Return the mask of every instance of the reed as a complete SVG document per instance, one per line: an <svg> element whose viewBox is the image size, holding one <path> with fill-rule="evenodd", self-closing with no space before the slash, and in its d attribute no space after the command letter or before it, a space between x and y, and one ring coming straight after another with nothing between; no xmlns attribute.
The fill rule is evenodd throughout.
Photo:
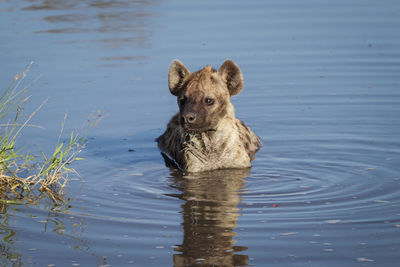
<svg viewBox="0 0 400 267"><path fill-rule="evenodd" d="M79 131L72 131L68 139L61 142L60 139L53 152L49 156L42 152L41 157L31 155L17 148L16 143L22 132L26 127L41 127L39 126L30 124L31 119L40 109L45 104L46 100L33 112L29 115L26 119L22 120L21 112L23 105L29 98L26 87L21 89L22 81L31 67L31 63L26 69L15 77L11 84L0 96L0 201L28 200L37 193L45 193L55 200L60 200L64 189L67 185L71 174L78 176L78 173L70 166L74 161L81 160L78 156L85 144L85 139L81 136ZM84 128L87 130L95 125L102 117L100 112L91 114L89 122ZM63 131L64 125L63 122L60 137Z"/></svg>

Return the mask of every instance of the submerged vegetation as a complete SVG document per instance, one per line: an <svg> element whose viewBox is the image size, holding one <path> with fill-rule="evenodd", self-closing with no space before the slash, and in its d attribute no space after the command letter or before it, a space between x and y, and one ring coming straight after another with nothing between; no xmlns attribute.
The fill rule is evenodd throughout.
<svg viewBox="0 0 400 267"><path fill-rule="evenodd" d="M21 149L17 149L16 143L25 127L41 127L29 124L31 119L47 100L42 103L39 107L26 118L22 120L22 106L30 98L27 95L27 88L21 89L22 82L30 68L31 63L25 70L16 76L11 84L4 92L0 93L0 201L5 202L32 201L45 194L57 202L62 200L63 191L69 180L69 174L79 175L70 165L77 160L81 160L77 156L85 144L85 139L80 135L79 131L72 131L67 140L61 142L60 138L53 153L47 156L42 152L41 157L33 156L28 153L24 153ZM93 113L84 128L92 127L101 117L100 113ZM60 137L63 131L64 124L63 122Z"/></svg>

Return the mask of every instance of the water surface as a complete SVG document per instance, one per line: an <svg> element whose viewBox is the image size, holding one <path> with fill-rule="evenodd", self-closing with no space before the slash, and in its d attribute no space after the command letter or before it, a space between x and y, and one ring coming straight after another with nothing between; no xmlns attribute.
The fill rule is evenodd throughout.
<svg viewBox="0 0 400 267"><path fill-rule="evenodd" d="M48 96L49 100L32 121L46 129L28 128L22 137L19 145L49 152L57 140L64 114L68 114L65 132L78 128L92 110L103 110L104 120L89 133L87 146L82 156L86 159L74 165L83 179L71 181L64 205L59 206L46 199L37 205L13 205L2 203L0 216L1 262L3 266L220 266L397 266L400 259L400 34L400 4L396 1L251 1L210 1L194 3L178 1L0 1L0 75L3 89L30 61L35 61L27 80L40 79L29 86L32 97L25 110L32 111ZM224 170L188 176L165 167L154 140L163 130L170 117L177 111L176 101L167 88L167 70L173 58L178 58L194 71L208 64L218 68L226 58L231 58L242 68L245 81L244 91L232 99L238 117L244 121L261 137L263 143L251 170Z"/></svg>

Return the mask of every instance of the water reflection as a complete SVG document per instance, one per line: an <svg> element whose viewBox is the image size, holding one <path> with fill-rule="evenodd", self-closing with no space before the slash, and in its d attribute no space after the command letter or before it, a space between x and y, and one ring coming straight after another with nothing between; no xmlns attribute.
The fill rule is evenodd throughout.
<svg viewBox="0 0 400 267"><path fill-rule="evenodd" d="M151 25L150 18L155 16L153 13L147 12L147 8L155 3L155 1L138 0L134 1L120 0L113 0L109 1L99 0L84 2L76 0L65 1L61 0L32 0L21 10L30 11L39 11L46 10L42 19L48 23L45 29L34 29L34 33L41 34L69 34L69 38L73 39L60 41L70 43L87 43L91 44L100 43L114 49L135 47L141 49L149 46L149 40L151 36ZM121 60L142 60L146 56L140 55L123 55ZM114 58L106 57L102 59L108 62L111 60L115 61L121 59L118 57Z"/></svg>
<svg viewBox="0 0 400 267"><path fill-rule="evenodd" d="M240 216L238 205L241 201L239 193L244 188L244 178L248 176L249 169L242 170L222 170L187 176L183 176L179 172L173 173L177 185L182 194L176 196L186 201L182 206L183 224L184 235L182 244L177 246L175 250L181 253L173 255L174 266L188 266L197 265L206 266L210 265L215 266L246 266L248 261L248 256L243 254L238 254L238 252L246 251L248 247L242 246L235 246L236 240L233 238L237 235L234 230L237 226L238 217Z"/></svg>
<svg viewBox="0 0 400 267"><path fill-rule="evenodd" d="M34 231L42 234L47 233L55 233L63 244L69 245L76 250L83 250L85 251L89 249L88 242L82 238L82 234L87 227L82 217L75 217L67 215L72 207L68 203L71 199L65 199L62 205L48 198L42 198L41 203L37 200L33 205L42 206L48 211L43 214L42 209L31 208L27 207L27 211L23 218L19 217L17 222L29 225L29 230L38 226L41 230ZM25 210L26 208L22 201L19 205L0 202L0 266L24 266L24 260L27 256L22 252L20 243L26 239L26 234L27 226L16 224L16 213L20 214L20 207ZM41 238L36 236L29 233L30 238ZM39 241L36 245L40 246L47 246ZM34 252L37 248L29 248ZM12 203L18 203L14 201Z"/></svg>
<svg viewBox="0 0 400 267"><path fill-rule="evenodd" d="M15 243L17 240L15 231L9 226L10 222L10 217L6 215L9 207L6 203L0 201L0 236L1 240L0 244L1 262L2 266L22 266L22 256L16 248Z"/></svg>

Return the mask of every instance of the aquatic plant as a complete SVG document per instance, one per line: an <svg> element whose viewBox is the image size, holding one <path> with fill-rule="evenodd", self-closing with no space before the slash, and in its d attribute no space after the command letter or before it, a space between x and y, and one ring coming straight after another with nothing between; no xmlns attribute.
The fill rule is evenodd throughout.
<svg viewBox="0 0 400 267"><path fill-rule="evenodd" d="M45 104L47 100L43 101L35 111L33 112L21 123L21 113L23 104L31 97L27 95L27 88L20 89L22 81L31 67L32 62L24 71L16 75L10 86L0 95L0 199L4 202L12 202L18 200L31 200L37 196L36 192L45 193L53 199L57 201L62 199L61 195L69 180L69 174L79 175L70 165L74 162L82 159L77 156L85 144L85 139L80 135L79 131L72 131L67 140L61 142L60 137L63 132L65 119L62 125L61 133L53 153L48 157L42 151L42 159L40 164L37 157L24 152L16 147L16 141L25 127L41 127L29 124L32 118L40 109ZM92 114L88 120L89 124L84 124L90 128L95 125L102 117L100 112Z"/></svg>

